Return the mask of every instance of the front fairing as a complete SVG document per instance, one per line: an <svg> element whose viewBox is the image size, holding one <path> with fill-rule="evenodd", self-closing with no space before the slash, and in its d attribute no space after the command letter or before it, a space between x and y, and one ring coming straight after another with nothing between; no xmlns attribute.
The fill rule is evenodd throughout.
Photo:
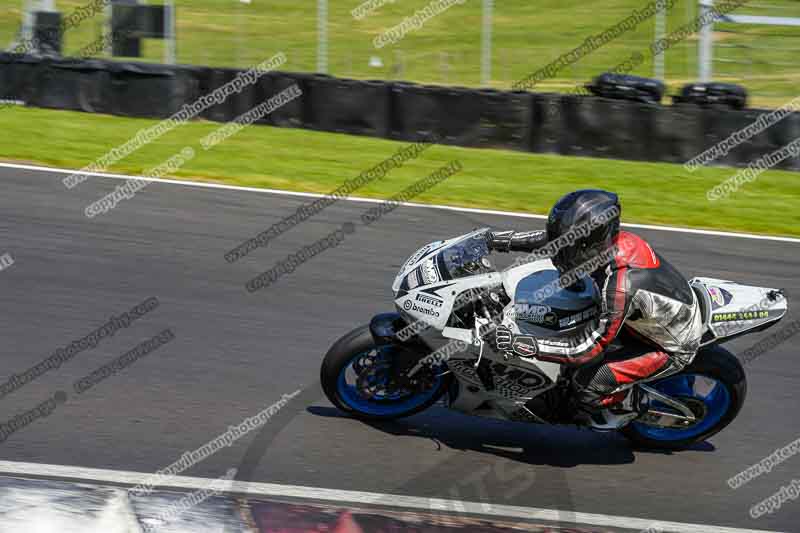
<svg viewBox="0 0 800 533"><path fill-rule="evenodd" d="M481 228L467 234L447 240L435 241L424 246L411 255L401 268L392 285L392 289L396 294L400 291L413 290L444 281L489 273L495 271L486 257L489 253L484 236L489 228Z"/></svg>

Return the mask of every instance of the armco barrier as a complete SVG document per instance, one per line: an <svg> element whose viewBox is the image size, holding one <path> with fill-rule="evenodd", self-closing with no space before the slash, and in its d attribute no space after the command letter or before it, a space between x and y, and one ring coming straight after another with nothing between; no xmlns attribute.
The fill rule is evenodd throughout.
<svg viewBox="0 0 800 533"><path fill-rule="evenodd" d="M668 106L607 99L589 96L446 87L400 82L349 80L323 75L269 71L253 84L204 111L200 118L221 122L230 121L295 83L303 93L256 123L412 141L420 141L435 133L447 144L580 156L678 163L683 164L736 131L754 122L763 111L704 108L683 104ZM240 70L95 60L42 58L0 53L0 99L24 102L32 106L139 117L165 118L204 95L234 79ZM800 113L795 113L717 158L712 164L742 167L800 137ZM800 158L793 157L778 164L778 168L800 171Z"/></svg>

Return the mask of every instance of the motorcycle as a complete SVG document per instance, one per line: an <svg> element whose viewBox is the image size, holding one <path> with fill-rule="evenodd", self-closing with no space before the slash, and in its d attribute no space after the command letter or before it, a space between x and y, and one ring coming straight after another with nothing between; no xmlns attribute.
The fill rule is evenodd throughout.
<svg viewBox="0 0 800 533"><path fill-rule="evenodd" d="M701 308L704 326L701 346L693 360L679 371L663 372L637 383L623 385L611 392L612 403L606 407L590 409L575 402L575 368L497 350L491 341L493 329L502 324L519 333L515 320L525 320L546 337L567 335L599 314L599 296L594 284L588 277L562 289L557 271L548 258L518 261L500 272L490 262L485 227L461 236L424 245L406 261L392 284L397 312L381 314L337 340L325 355L321 369L321 385L331 403L349 415L366 421L391 420L421 412L442 400L445 406L467 414L531 423L576 425L600 431L619 431L639 447L680 450L714 435L731 423L742 408L747 388L745 372L737 357L719 345L729 340L773 326L787 314L787 303L782 290L743 285L727 280L697 277L689 281ZM606 351L606 357L635 340L623 331Z"/></svg>

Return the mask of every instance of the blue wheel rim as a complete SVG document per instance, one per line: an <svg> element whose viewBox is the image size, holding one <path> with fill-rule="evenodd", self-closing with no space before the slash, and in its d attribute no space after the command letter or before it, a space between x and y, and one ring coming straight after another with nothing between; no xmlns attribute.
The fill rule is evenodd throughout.
<svg viewBox="0 0 800 533"><path fill-rule="evenodd" d="M441 386L442 380L441 376L436 377L433 385L430 389L420 393L402 396L397 394L390 396L383 396L379 399L366 399L359 394L354 383L354 379L357 375L352 366L361 359L374 351L369 350L354 355L348 363L341 369L337 382L337 388L340 399L350 408L361 413L378 416L397 416L420 407L432 399ZM375 349L388 355L392 347L381 347Z"/></svg>
<svg viewBox="0 0 800 533"><path fill-rule="evenodd" d="M684 428L661 428L634 422L634 425L641 435L651 439L663 441L676 441L695 437L704 433L714 427L725 416L731 405L731 396L729 391L720 381L710 377L698 374L680 374L649 384L652 388L677 399L692 399L702 402L705 410L705 414L702 419L691 426ZM665 407L657 402L660 408Z"/></svg>

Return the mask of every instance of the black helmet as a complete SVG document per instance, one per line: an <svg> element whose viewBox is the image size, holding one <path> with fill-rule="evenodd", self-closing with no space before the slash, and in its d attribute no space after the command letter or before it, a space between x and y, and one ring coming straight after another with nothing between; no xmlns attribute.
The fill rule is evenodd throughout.
<svg viewBox="0 0 800 533"><path fill-rule="evenodd" d="M554 264L562 274L575 268L598 254L602 253L611 247L619 231L620 215L621 209L617 195L606 191L593 189L585 189L570 193L561 198L551 209L546 226L548 241L555 242L557 250L552 258Z"/></svg>

